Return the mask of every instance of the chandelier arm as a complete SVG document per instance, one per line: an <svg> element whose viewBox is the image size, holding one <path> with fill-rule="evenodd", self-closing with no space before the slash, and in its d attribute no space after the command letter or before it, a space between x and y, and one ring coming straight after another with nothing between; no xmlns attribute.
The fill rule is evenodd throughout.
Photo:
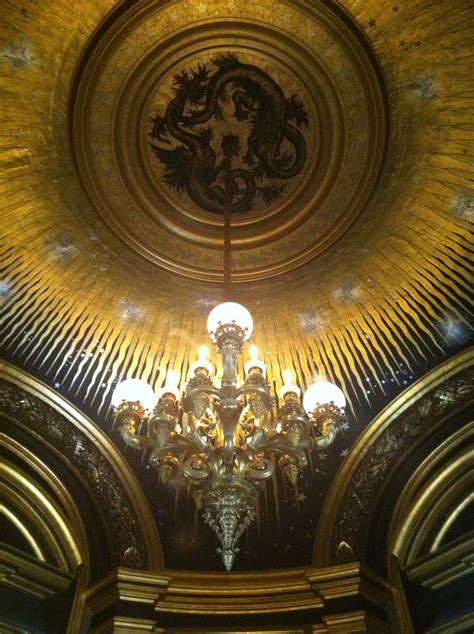
<svg viewBox="0 0 474 634"><path fill-rule="evenodd" d="M151 466L156 466L161 458L169 453L172 453L173 448L172 446L160 447L155 445L153 448L149 458L149 462Z"/></svg>
<svg viewBox="0 0 474 634"><path fill-rule="evenodd" d="M268 439L266 432L262 429L258 429L254 434L250 436L251 439L247 446L253 450L259 448L264 445L264 442Z"/></svg>
<svg viewBox="0 0 474 634"><path fill-rule="evenodd" d="M313 443L315 448L325 448L331 445L334 441L338 433L338 429L336 425L331 425L328 433L324 436L313 438Z"/></svg>
<svg viewBox="0 0 474 634"><path fill-rule="evenodd" d="M241 455L241 461L243 466L241 475L246 478L251 480L260 481L268 479L273 475L275 468L275 462L268 455L264 455L261 451L256 452L252 451L248 453L242 450Z"/></svg>
<svg viewBox="0 0 474 634"><path fill-rule="evenodd" d="M264 469L254 469L250 467L248 468L246 473L250 480L261 481L271 478L270 477L274 474L275 468L272 462L268 460L268 468L266 465Z"/></svg>
<svg viewBox="0 0 474 634"><path fill-rule="evenodd" d="M235 390L236 397L239 397L243 395L253 394L258 394L264 397L268 400L269 404L273 404L273 398L269 391L265 386L256 384L251 384L245 383Z"/></svg>
<svg viewBox="0 0 474 634"><path fill-rule="evenodd" d="M184 402L185 408L188 401L198 394L203 394L215 396L219 398L223 397L222 391L218 388L211 384L203 384L191 387L186 390Z"/></svg>
<svg viewBox="0 0 474 634"><path fill-rule="evenodd" d="M195 456L192 455L187 457L184 461L183 466L183 471L184 475L194 481L200 482L206 479L209 475L210 468L209 464L205 463L204 467L197 468L192 465L195 460Z"/></svg>
<svg viewBox="0 0 474 634"><path fill-rule="evenodd" d="M120 433L122 438L126 444L128 446L135 449L142 449L144 442L144 436L140 436L130 432L128 427L129 426L125 425L121 428Z"/></svg>
<svg viewBox="0 0 474 634"><path fill-rule="evenodd" d="M203 383L196 383L188 384L183 401L183 408L186 413L195 417L195 419L200 420L206 412L210 405L210 397L213 396L219 399L222 398L222 394L218 388L216 387L210 381Z"/></svg>
<svg viewBox="0 0 474 634"><path fill-rule="evenodd" d="M175 453L181 453L184 451L201 451L202 447L195 442L190 442L187 437L178 434L177 433L173 439L160 447L156 441L148 436L143 437L145 442L146 448L152 449L152 453L166 453L170 452Z"/></svg>
<svg viewBox="0 0 474 634"><path fill-rule="evenodd" d="M198 450L205 450L210 448L210 444L208 439L200 434L196 431L194 429L190 429L187 434L187 436L192 438L194 444Z"/></svg>
<svg viewBox="0 0 474 634"><path fill-rule="evenodd" d="M303 441L298 447L294 447L289 444L284 438L282 443L274 442L271 438L269 442L261 444L258 449L267 452L284 453L296 455L301 454L303 451L312 449L312 445L309 440Z"/></svg>
<svg viewBox="0 0 474 634"><path fill-rule="evenodd" d="M258 419L271 410L274 404L274 400L267 387L264 383L248 382L247 383L238 388L236 392L238 397L245 395L248 396L248 405L255 418Z"/></svg>

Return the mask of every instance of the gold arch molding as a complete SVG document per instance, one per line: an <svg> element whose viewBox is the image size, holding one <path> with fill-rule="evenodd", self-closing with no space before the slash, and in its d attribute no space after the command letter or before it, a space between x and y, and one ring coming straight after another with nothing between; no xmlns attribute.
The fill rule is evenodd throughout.
<svg viewBox="0 0 474 634"><path fill-rule="evenodd" d="M389 534L389 552L394 554L404 568L426 555L434 552L443 546L443 540L453 521L468 505L474 503L474 473L472 467L474 463L474 422L470 422L439 446L418 468L404 488L394 512Z"/></svg>
<svg viewBox="0 0 474 634"><path fill-rule="evenodd" d="M73 406L44 384L22 371L3 362L0 366L0 413L2 417L2 430L7 433L10 425L21 427L27 433L33 436L63 460L67 462L94 497L109 539L113 564L142 569L161 569L164 565L159 537L147 503L134 476L113 445L96 426ZM26 512L20 493L10 499ZM65 491L60 487L53 485L59 501L64 500ZM7 470L10 484L13 477L11 470ZM49 546L54 549L54 540L49 540ZM50 533L44 525L44 534ZM62 526L58 518L56 525ZM77 519L69 521L77 524ZM33 519L26 513L26 518Z"/></svg>
<svg viewBox="0 0 474 634"><path fill-rule="evenodd" d="M12 459L6 458L0 467L0 511L22 533L37 558L41 561L57 566L65 572L74 573L81 564L89 565L89 554L84 529L72 500L59 481L38 458L13 439L2 433L0 433L0 444L5 452ZM60 493L60 502L52 492ZM33 471L35 476L30 475L29 470Z"/></svg>
<svg viewBox="0 0 474 634"><path fill-rule="evenodd" d="M82 181L98 212L128 245L164 269L192 278L214 282L222 282L223 207L222 191L224 139L231 134L240 141L234 157L236 197L232 216L234 281L244 282L280 275L314 258L337 240L358 216L373 191L382 166L388 130L385 90L377 58L355 20L339 6L304 2L263 2L257 5L210 2L136 3L100 27L82 56L71 98L73 150ZM201 71L203 90L172 115L169 103L174 103ZM213 105L213 116L200 126L188 122L206 110L208 103Z"/></svg>

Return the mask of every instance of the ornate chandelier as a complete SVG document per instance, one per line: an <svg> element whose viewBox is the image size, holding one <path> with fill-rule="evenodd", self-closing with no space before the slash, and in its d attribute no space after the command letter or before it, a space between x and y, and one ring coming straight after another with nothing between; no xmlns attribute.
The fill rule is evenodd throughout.
<svg viewBox="0 0 474 634"><path fill-rule="evenodd" d="M266 376L266 365L257 356L256 346L250 346L250 359L245 365L245 379L238 378L237 359L253 330L252 317L246 308L234 302L225 302L212 309L206 327L222 358L222 379L212 381L214 368L207 359L207 348L201 347L197 361L193 365L182 398L177 387L179 377L173 372L168 373L164 387L160 389L156 398L152 387L143 381L132 379L120 383L114 391L112 403L115 408L115 421L127 446L149 452L149 464L158 471L160 481L164 483L174 477L186 479L192 488L197 506L203 510L204 521L216 532L220 544L218 549L227 571L231 569L238 550L237 541L255 517L259 493L278 467L289 482L296 486L299 473L308 463L308 453L329 446L334 440L344 417L345 396L338 387L328 382L318 381L307 389L301 402L301 389L293 382L291 370L284 373L284 384L280 391L280 405L272 396Z"/></svg>

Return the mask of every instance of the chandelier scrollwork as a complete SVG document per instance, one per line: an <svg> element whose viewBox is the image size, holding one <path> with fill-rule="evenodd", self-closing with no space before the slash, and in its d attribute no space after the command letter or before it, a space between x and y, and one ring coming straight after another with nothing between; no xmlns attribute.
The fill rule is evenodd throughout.
<svg viewBox="0 0 474 634"><path fill-rule="evenodd" d="M204 521L214 530L220 543L218 550L228 571L232 568L238 550L237 541L255 517L258 498L265 481L272 477L277 464L286 479L296 486L299 473L308 463L308 453L326 447L332 443L344 418L345 397L337 386L324 382L315 383L306 392L301 403L301 389L294 384L291 371L284 372L284 384L280 391L281 403L274 416L275 400L272 396L266 376L266 365L258 358L256 347L250 346L251 359L245 364L245 380L240 380L237 371L237 359L252 333L253 321L247 309L234 302L224 302L211 311L208 320L208 332L222 359L222 377L220 382L211 379L214 367L207 359L207 348L201 347L198 360L191 366L191 376L180 399L177 373L169 372L164 386L158 391L157 403L152 387L134 378L120 383L114 392L115 422L126 445L149 452L149 463L158 472L160 481L164 483L174 477L184 477L192 486L196 503L203 512ZM187 425L181 425L185 416Z"/></svg>

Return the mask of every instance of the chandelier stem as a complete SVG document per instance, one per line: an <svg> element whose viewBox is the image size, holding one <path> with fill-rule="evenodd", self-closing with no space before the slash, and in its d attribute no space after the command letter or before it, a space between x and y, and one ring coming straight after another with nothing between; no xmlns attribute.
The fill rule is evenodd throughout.
<svg viewBox="0 0 474 634"><path fill-rule="evenodd" d="M222 387L227 388L235 388L238 382L237 367L237 353L235 345L232 341L225 342L220 351L222 358Z"/></svg>
<svg viewBox="0 0 474 634"><path fill-rule="evenodd" d="M232 397L224 398L228 393L232 394L236 387L238 379L237 370L237 349L234 341L226 341L219 350L222 356L223 375L221 384L224 394L220 404L221 408L223 434L224 438L223 454L224 462L228 474L232 473L232 467L234 459L234 434L242 408L239 400Z"/></svg>

